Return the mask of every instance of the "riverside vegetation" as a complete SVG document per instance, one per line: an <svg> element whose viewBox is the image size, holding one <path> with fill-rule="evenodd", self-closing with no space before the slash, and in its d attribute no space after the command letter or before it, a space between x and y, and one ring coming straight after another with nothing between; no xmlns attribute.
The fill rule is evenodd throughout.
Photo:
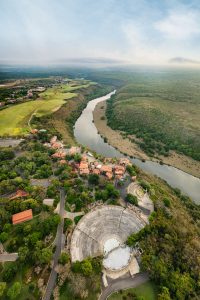
<svg viewBox="0 0 200 300"><path fill-rule="evenodd" d="M168 156L171 149L179 153L189 156L198 161L200 160L200 102L199 98L200 88L199 81L200 77L199 73L193 72L188 73L164 72L162 73L156 72L145 74L133 74L125 77L126 81L123 85L111 99L108 103L107 110L108 125L114 129L120 130L129 135L134 135L133 142L138 144L149 156L154 156L159 155Z"/></svg>

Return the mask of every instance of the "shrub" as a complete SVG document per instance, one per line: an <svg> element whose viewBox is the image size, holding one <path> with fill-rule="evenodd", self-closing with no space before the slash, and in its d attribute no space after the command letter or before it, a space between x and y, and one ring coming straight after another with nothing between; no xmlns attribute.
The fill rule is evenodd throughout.
<svg viewBox="0 0 200 300"><path fill-rule="evenodd" d="M95 174L90 174L88 180L89 183L94 185L98 185L99 181L99 175Z"/></svg>
<svg viewBox="0 0 200 300"><path fill-rule="evenodd" d="M132 204L137 206L138 205L138 201L137 197L131 194L127 194L126 199L126 201Z"/></svg>
<svg viewBox="0 0 200 300"><path fill-rule="evenodd" d="M63 253L65 252L61 253L59 260L59 263L63 265L64 265L69 261L69 257L70 258L68 253Z"/></svg>
<svg viewBox="0 0 200 300"><path fill-rule="evenodd" d="M7 295L9 299L14 299L18 298L18 297L21 292L21 286L20 282L15 282L9 289L7 293Z"/></svg>
<svg viewBox="0 0 200 300"><path fill-rule="evenodd" d="M0 235L0 240L2 243L6 241L6 239L7 241L9 236L7 232L2 232Z"/></svg>
<svg viewBox="0 0 200 300"><path fill-rule="evenodd" d="M171 206L171 202L169 198L164 198L163 201L166 207L170 207Z"/></svg>
<svg viewBox="0 0 200 300"><path fill-rule="evenodd" d="M74 219L75 224L77 224L82 217L83 216L76 216Z"/></svg>
<svg viewBox="0 0 200 300"><path fill-rule="evenodd" d="M14 264L10 264L6 266L3 272L2 277L5 282L10 282L15 276L17 272L17 266L15 262Z"/></svg>

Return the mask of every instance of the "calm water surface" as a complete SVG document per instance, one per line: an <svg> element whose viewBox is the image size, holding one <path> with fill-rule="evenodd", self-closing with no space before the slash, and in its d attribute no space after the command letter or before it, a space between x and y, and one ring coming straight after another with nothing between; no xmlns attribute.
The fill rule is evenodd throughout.
<svg viewBox="0 0 200 300"><path fill-rule="evenodd" d="M106 143L104 141L98 133L97 129L93 122L93 112L95 107L98 103L107 100L115 93L115 91L99 98L97 98L89 102L87 106L83 111L81 115L75 124L74 133L77 142L106 157L123 157L124 155L114 148ZM156 175L161 178L165 180L170 186L179 188L182 192L182 193L187 195L197 203L200 203L200 179L195 177L176 168L169 166L150 161L143 162L138 159L130 159L133 163L145 171L152 174Z"/></svg>

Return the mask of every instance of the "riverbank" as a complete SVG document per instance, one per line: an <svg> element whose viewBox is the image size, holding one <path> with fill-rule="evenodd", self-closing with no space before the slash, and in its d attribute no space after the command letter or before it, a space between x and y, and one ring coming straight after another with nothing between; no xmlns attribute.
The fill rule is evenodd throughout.
<svg viewBox="0 0 200 300"><path fill-rule="evenodd" d="M103 95L108 92L113 88L111 87L107 87L96 84L80 90L77 96L70 99L62 106L55 112L50 116L52 117L48 119L48 123L50 127L53 126L58 133L61 134L63 140L65 144L71 145L75 145L78 143L77 142L74 137L73 128L75 123L79 117L89 101L96 97L102 96L103 93Z"/></svg>
<svg viewBox="0 0 200 300"><path fill-rule="evenodd" d="M162 161L162 163L175 167L183 171L199 178L200 176L200 163L187 156L178 154L173 151L171 153L168 157L161 156L157 159L148 157L139 147L136 143L132 143L128 138L123 137L120 131L116 131L111 129L107 124L105 113L106 109L106 100L97 104L93 114L95 126L96 126L98 131L102 136L106 138L108 143L117 149L121 152L133 157L146 160L150 160L158 162Z"/></svg>

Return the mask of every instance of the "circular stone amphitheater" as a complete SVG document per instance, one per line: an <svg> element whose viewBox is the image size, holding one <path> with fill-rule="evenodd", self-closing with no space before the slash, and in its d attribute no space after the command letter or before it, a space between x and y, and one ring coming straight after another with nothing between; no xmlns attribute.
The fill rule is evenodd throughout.
<svg viewBox="0 0 200 300"><path fill-rule="evenodd" d="M81 261L88 257L103 256L112 250L120 245L123 245L127 238L130 234L135 233L142 229L146 224L135 212L129 209L119 206L108 205L104 206L97 207L92 211L87 214L80 220L75 229L72 235L71 244L71 256L72 262Z"/></svg>

